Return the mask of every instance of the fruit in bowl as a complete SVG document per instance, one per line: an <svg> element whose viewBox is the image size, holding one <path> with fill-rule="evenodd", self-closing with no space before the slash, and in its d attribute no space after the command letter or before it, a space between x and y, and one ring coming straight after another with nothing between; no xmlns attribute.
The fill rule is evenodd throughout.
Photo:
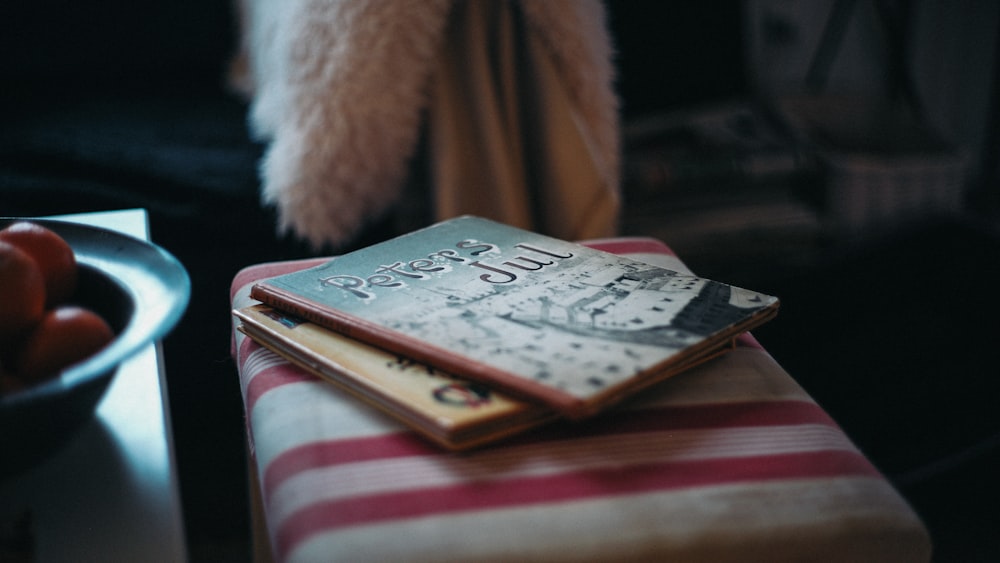
<svg viewBox="0 0 1000 563"><path fill-rule="evenodd" d="M149 242L108 229L61 220L45 219L0 218L0 263L0 410L0 480L33 466L70 439L99 409L100 401L121 365L166 335L181 319L190 298L190 279L184 267L167 251ZM57 240L37 227L49 230L69 245L72 257L55 249ZM45 247L45 260L29 257Z"/></svg>
<svg viewBox="0 0 1000 563"><path fill-rule="evenodd" d="M17 221L0 230L0 393L9 393L53 377L69 366L88 358L106 346L115 337L112 328L103 317L91 309L73 302L79 276L74 251L61 236L44 226L28 221Z"/></svg>

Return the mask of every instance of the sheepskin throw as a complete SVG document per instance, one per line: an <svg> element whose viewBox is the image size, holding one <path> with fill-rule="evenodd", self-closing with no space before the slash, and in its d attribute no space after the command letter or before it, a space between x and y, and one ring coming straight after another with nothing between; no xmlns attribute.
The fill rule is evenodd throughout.
<svg viewBox="0 0 1000 563"><path fill-rule="evenodd" d="M262 200L278 209L279 230L292 232L317 246L342 244L399 201L420 135L425 133L435 219L473 213L570 240L616 235L619 204L619 131L610 40L603 6L596 0L241 0L242 36L239 56L235 59L230 81L250 99L251 134L268 145L261 166Z"/></svg>

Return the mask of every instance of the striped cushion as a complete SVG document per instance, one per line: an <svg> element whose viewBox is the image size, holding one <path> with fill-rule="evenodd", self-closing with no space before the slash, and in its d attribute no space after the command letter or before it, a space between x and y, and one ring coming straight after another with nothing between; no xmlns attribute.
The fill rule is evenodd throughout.
<svg viewBox="0 0 1000 563"><path fill-rule="evenodd" d="M270 547L276 559L292 561L592 560L767 561L927 561L930 557L929 537L914 512L827 415L749 335L732 353L657 385L638 399L583 423L557 423L470 453L457 454L441 451L390 418L354 400L234 331L234 349L246 407L251 456ZM587 242L592 246L680 270L686 268L660 241L625 238ZM313 260L256 265L241 271L233 282L233 306L249 305L248 290L253 280L318 263Z"/></svg>

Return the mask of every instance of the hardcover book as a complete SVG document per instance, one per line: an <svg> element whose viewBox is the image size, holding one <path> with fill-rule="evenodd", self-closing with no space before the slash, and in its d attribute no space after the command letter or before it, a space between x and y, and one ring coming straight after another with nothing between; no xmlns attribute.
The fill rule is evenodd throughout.
<svg viewBox="0 0 1000 563"><path fill-rule="evenodd" d="M316 267L259 281L250 292L252 298L350 337L532 401L539 401L571 419L588 417L638 390L681 371L724 350L734 337L774 317L780 303L775 297L667 269L480 218L465 215L333 259Z"/></svg>
<svg viewBox="0 0 1000 563"><path fill-rule="evenodd" d="M453 450L463 450L526 430L556 417L554 411L543 406L514 399L495 392L485 385L460 379L428 366L365 344L265 305L256 305L235 310L234 314L241 322L239 329L260 344L316 375L335 384L405 423L440 445Z"/></svg>

